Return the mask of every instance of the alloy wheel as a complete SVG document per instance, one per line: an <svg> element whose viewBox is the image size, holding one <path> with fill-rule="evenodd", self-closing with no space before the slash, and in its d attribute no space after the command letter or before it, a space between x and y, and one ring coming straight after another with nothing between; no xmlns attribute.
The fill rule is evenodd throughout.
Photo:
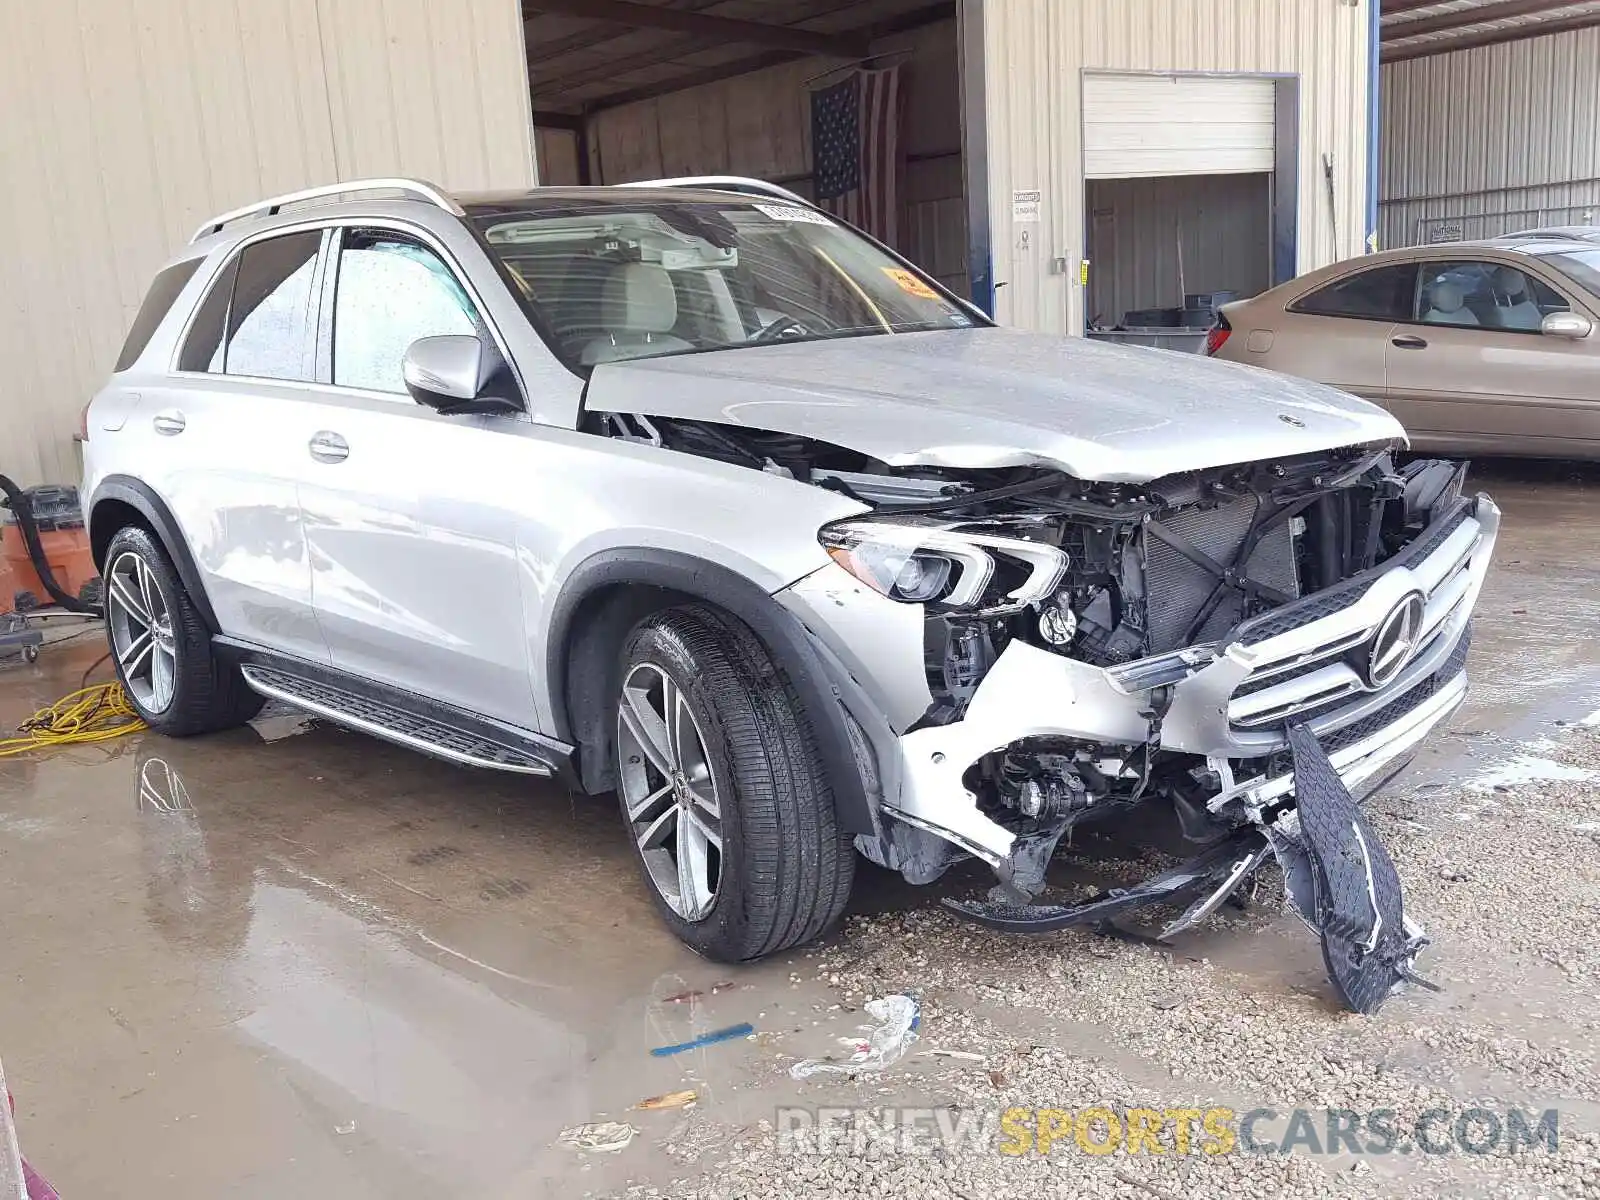
<svg viewBox="0 0 1600 1200"><path fill-rule="evenodd" d="M127 688L140 707L152 714L163 713L173 702L176 678L176 655L170 607L149 564L139 554L129 551L117 556L106 575L106 608L112 648Z"/></svg>
<svg viewBox="0 0 1600 1200"><path fill-rule="evenodd" d="M632 667L623 684L619 705L617 739L623 804L628 823L652 882L673 912L689 922L703 918L714 904L720 881L723 855L721 793L707 753L704 737L685 694L665 671L649 662Z"/></svg>

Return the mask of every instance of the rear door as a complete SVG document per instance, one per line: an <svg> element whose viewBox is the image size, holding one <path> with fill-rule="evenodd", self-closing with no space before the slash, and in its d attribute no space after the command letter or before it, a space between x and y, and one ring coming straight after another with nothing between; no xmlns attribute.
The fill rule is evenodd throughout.
<svg viewBox="0 0 1600 1200"><path fill-rule="evenodd" d="M1543 316L1572 308L1569 296L1520 261L1486 255L1421 262L1413 318L1394 330L1387 353L1388 402L1420 447L1459 453L1559 453L1558 440L1575 437L1582 423L1594 420L1597 408L1594 338L1572 339L1540 334Z"/></svg>
<svg viewBox="0 0 1600 1200"><path fill-rule="evenodd" d="M1385 400L1385 350L1397 322L1411 315L1416 275L1415 263L1391 263L1345 275L1301 296L1277 311L1258 302L1245 305L1242 323L1231 309L1228 316L1237 326L1227 346L1228 357L1326 383L1379 403Z"/></svg>
<svg viewBox="0 0 1600 1200"><path fill-rule="evenodd" d="M322 229L311 228L259 237L245 243L217 273L181 339L174 367L161 385L147 388L121 435L145 439L145 448L130 455L146 480L166 501L184 532L223 633L314 661L327 662L328 652L310 605L310 570L297 492L304 441L300 430L315 427L316 397L312 391L314 309L321 269Z"/></svg>
<svg viewBox="0 0 1600 1200"><path fill-rule="evenodd" d="M413 340L439 334L475 334L496 343L458 266L422 232L375 224L338 230L325 282L318 344L322 423L300 447L303 508L311 557L313 601L337 668L527 728L533 716L516 547L516 500L538 487L520 456L521 439L504 433L521 419L501 416L443 416L411 399L402 379L402 357Z"/></svg>

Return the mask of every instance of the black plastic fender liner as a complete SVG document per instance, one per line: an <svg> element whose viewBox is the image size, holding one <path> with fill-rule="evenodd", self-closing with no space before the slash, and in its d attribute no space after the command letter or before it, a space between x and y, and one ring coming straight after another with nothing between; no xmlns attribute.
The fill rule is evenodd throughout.
<svg viewBox="0 0 1600 1200"><path fill-rule="evenodd" d="M979 924L1007 933L1045 933L1076 926L1097 924L1128 910L1155 904L1168 904L1206 888L1208 884L1214 888L1232 876L1234 886L1242 884L1249 873L1235 870L1243 859L1259 863L1269 850L1265 837L1258 826L1244 826L1196 856L1130 888L1109 890L1079 905L1015 905L984 901L967 901L943 898L944 907Z"/></svg>
<svg viewBox="0 0 1600 1200"><path fill-rule="evenodd" d="M1310 861L1314 923L1320 933L1326 969L1341 999L1352 1011L1372 1015L1403 981L1415 981L1437 990L1414 976L1411 965L1426 939L1408 929L1404 914L1401 884L1392 860L1359 806L1355 803L1312 731L1301 723L1288 727L1301 843ZM1296 897L1297 906L1305 906L1305 897Z"/></svg>
<svg viewBox="0 0 1600 1200"><path fill-rule="evenodd" d="M603 550L580 563L568 578L552 609L547 638L546 678L556 727L552 732L563 741L580 746L580 770L586 788L601 781L584 758L583 746L609 745L610 729L585 727L581 714L570 710L569 684L592 690L597 680L574 676L572 660L585 652L573 646L574 632L584 633L580 617L602 591L617 585L661 590L712 603L748 625L785 672L808 716L832 787L840 826L851 834L874 834L877 827L839 697L801 622L760 586L724 566L673 550L640 547ZM633 623L625 613L619 639Z"/></svg>

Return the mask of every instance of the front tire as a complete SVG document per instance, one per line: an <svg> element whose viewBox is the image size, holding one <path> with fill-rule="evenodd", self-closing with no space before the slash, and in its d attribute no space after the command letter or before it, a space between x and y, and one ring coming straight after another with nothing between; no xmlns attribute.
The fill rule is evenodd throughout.
<svg viewBox="0 0 1600 1200"><path fill-rule="evenodd" d="M188 736L236 727L257 715L265 699L248 687L237 667L215 656L209 632L163 546L148 530L131 526L121 529L110 541L104 565L106 627L115 670L130 704L150 727L169 736Z"/></svg>
<svg viewBox="0 0 1600 1200"><path fill-rule="evenodd" d="M794 690L759 639L743 624L709 606L691 605L653 614L633 630L623 646L616 743L618 795L637 858L661 916L682 941L703 955L726 963L756 959L808 942L837 922L848 900L855 860L851 836L838 828L832 791L809 723Z"/></svg>

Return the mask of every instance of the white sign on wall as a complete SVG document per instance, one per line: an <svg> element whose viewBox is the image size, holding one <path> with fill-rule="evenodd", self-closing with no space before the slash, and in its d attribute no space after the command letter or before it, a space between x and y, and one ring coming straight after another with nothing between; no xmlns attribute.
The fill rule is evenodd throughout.
<svg viewBox="0 0 1600 1200"><path fill-rule="evenodd" d="M1013 221L1021 223L1038 223L1040 219L1041 193L1040 189L1018 189L1013 191Z"/></svg>

